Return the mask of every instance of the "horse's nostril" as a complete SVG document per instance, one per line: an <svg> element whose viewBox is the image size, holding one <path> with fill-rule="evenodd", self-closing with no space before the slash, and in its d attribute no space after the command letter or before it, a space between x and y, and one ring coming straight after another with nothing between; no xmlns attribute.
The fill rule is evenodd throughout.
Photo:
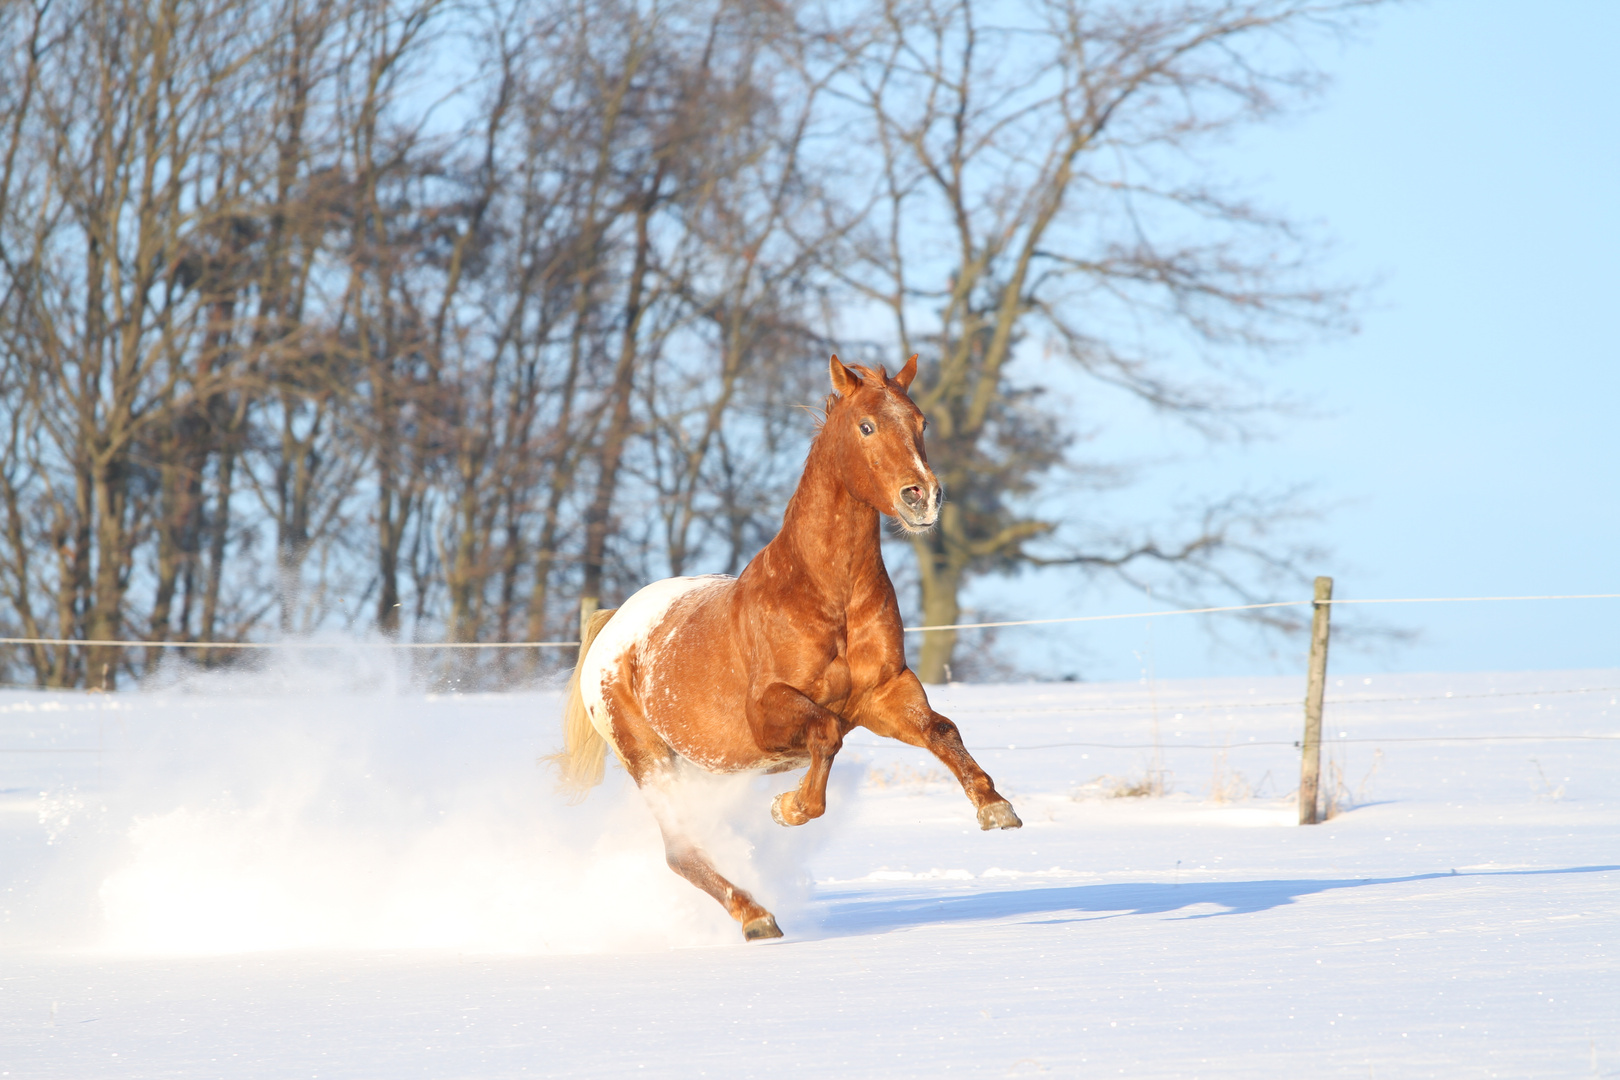
<svg viewBox="0 0 1620 1080"><path fill-rule="evenodd" d="M921 504L925 501L925 496L921 488L917 486L909 486L902 489L901 494L901 498L908 506L915 507Z"/></svg>

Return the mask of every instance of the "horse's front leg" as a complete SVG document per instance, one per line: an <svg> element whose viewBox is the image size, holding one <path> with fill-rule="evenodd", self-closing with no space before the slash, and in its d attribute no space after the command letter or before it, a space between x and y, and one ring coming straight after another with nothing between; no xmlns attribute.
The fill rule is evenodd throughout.
<svg viewBox="0 0 1620 1080"><path fill-rule="evenodd" d="M774 683L760 696L756 739L764 749L804 748L810 756L809 767L797 790L780 794L773 800L771 811L773 819L784 826L796 826L823 815L826 808L826 789L833 760L842 745L842 725L838 716L785 683Z"/></svg>
<svg viewBox="0 0 1620 1080"><path fill-rule="evenodd" d="M852 720L874 733L929 750L955 775L975 808L980 826L984 830L1018 828L1022 823L1007 800L997 792L991 779L966 750L957 727L952 721L932 709L921 684L913 672L907 669L863 698L852 713Z"/></svg>

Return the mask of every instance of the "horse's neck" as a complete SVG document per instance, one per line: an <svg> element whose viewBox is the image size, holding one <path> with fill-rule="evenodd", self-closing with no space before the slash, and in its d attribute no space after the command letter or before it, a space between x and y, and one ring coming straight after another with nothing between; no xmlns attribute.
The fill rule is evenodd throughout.
<svg viewBox="0 0 1620 1080"><path fill-rule="evenodd" d="M815 447L787 508L781 531L768 547L827 593L846 600L857 586L882 565L878 511L851 495L821 447Z"/></svg>

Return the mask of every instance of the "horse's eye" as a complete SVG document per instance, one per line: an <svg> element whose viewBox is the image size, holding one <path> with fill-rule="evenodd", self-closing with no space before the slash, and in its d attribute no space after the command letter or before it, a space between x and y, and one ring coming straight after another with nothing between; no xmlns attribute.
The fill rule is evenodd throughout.
<svg viewBox="0 0 1620 1080"><path fill-rule="evenodd" d="M869 436L873 434L875 429L873 425L869 422L862 422L859 428L863 436Z"/></svg>

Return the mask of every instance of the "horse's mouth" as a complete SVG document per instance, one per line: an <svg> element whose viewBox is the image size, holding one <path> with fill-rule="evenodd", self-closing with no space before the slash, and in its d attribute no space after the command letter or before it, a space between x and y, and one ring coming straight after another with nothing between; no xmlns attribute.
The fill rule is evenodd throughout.
<svg viewBox="0 0 1620 1080"><path fill-rule="evenodd" d="M938 508L930 508L920 512L914 511L903 505L895 507L895 516L905 530L910 533L920 533L928 531L938 522Z"/></svg>

